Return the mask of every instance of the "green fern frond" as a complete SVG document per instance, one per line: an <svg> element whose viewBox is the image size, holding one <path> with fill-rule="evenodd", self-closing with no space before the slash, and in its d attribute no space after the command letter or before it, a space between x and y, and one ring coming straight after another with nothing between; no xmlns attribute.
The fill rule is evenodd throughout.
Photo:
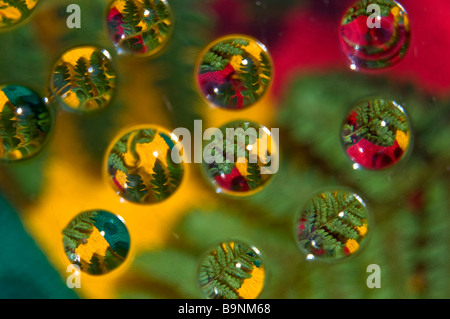
<svg viewBox="0 0 450 319"><path fill-rule="evenodd" d="M128 36L132 36L132 35L141 31L141 27L138 26L141 20L141 15L140 17L139 9L133 0L125 0L125 3L123 15L123 22L122 26L125 34Z"/></svg>
<svg viewBox="0 0 450 319"><path fill-rule="evenodd" d="M251 189L255 189L259 187L261 183L261 175L260 168L258 163L248 163L247 166L247 174L248 172L247 178L248 178L247 182L250 188Z"/></svg>
<svg viewBox="0 0 450 319"><path fill-rule="evenodd" d="M126 186L127 184L126 193L126 197L130 200L134 201L135 202L141 202L146 195L147 195L148 191L140 175L138 174L127 174L127 179Z"/></svg>
<svg viewBox="0 0 450 319"><path fill-rule="evenodd" d="M127 133L127 134L120 138L115 144L112 150L113 152L117 152L123 154L127 152L127 144L129 137L131 134L132 133Z"/></svg>
<svg viewBox="0 0 450 319"><path fill-rule="evenodd" d="M100 257L98 254L93 254L89 262L88 274L89 273L93 275L98 275L103 273Z"/></svg>
<svg viewBox="0 0 450 319"><path fill-rule="evenodd" d="M325 250L333 250L342 248L348 239L357 239L359 234L356 228L362 226L368 218L366 208L354 195L338 191L339 192L326 192L314 197L309 203L305 209L306 222L305 225L305 233L301 235L300 242L307 248L313 240L317 246L323 245Z"/></svg>
<svg viewBox="0 0 450 319"><path fill-rule="evenodd" d="M21 142L20 138L17 137L17 130L16 126L15 113L13 110L14 106L11 105L10 102L4 103L3 109L1 113L0 120L0 135L4 149L8 152L16 148Z"/></svg>
<svg viewBox="0 0 450 319"><path fill-rule="evenodd" d="M183 169L181 165L182 164L178 164L173 161L171 156L171 152L167 152L167 162L169 174L169 184L176 188L178 187L181 181L183 174Z"/></svg>
<svg viewBox="0 0 450 319"><path fill-rule="evenodd" d="M96 212L86 212L81 214L74 218L66 228L62 232L64 236L63 239L64 246L66 251L73 251L90 236L93 229L95 220Z"/></svg>
<svg viewBox="0 0 450 319"><path fill-rule="evenodd" d="M168 188L168 180L163 167L160 160L157 159L153 168L153 172L155 173L152 174L153 180L152 179L151 183L153 186L153 191L155 195L158 200L163 200L167 198L170 194Z"/></svg>
<svg viewBox="0 0 450 319"><path fill-rule="evenodd" d="M203 72L208 72L219 71L223 70L230 61L229 59L224 58L220 55L214 52L210 51L208 51L203 58L200 68L202 73Z"/></svg>
<svg viewBox="0 0 450 319"><path fill-rule="evenodd" d="M57 65L54 71L52 81L53 79L53 84L55 92L54 93L58 95L63 95L68 92L71 88L71 84L70 73L69 67L66 62L64 62L58 65Z"/></svg>
<svg viewBox="0 0 450 319"><path fill-rule="evenodd" d="M242 83L245 88L242 92L242 95L247 98L248 98L251 103L257 99L257 92L260 88L260 79L257 67L254 62L251 58L246 58L247 63L245 64L241 63L241 67L240 67Z"/></svg>
<svg viewBox="0 0 450 319"><path fill-rule="evenodd" d="M88 61L84 57L80 57L77 61L74 70L75 73L74 78L74 84L77 86L72 88L75 93L80 101L83 102L88 99L93 97L94 95L92 91L91 83L88 70Z"/></svg>
<svg viewBox="0 0 450 319"><path fill-rule="evenodd" d="M30 11L27 5L27 4L26 0L5 0L2 2L4 2L13 7L17 8L20 12L22 16L22 18L26 18L30 13Z"/></svg>
<svg viewBox="0 0 450 319"><path fill-rule="evenodd" d="M344 131L343 138L344 142L351 142L353 137L357 137L357 139L363 138L377 145L384 146L391 146L394 144L397 130L408 132L408 125L406 117L402 111L390 102L380 99L372 100L355 108L357 124L354 129L349 125L346 126Z"/></svg>
<svg viewBox="0 0 450 319"><path fill-rule="evenodd" d="M214 46L213 45L212 51L217 52L215 53L223 54L231 56L242 55L245 51L240 47L239 40L237 44L235 41L237 40L227 40L225 41L219 42L219 43Z"/></svg>
<svg viewBox="0 0 450 319"><path fill-rule="evenodd" d="M20 116L20 119L16 122L17 128L17 134L21 135L23 137L25 145L26 144L28 144L33 141L33 139L37 136L38 132L38 128L37 121L33 114L29 114L31 115L24 116Z"/></svg>
<svg viewBox="0 0 450 319"><path fill-rule="evenodd" d="M112 166L113 167L119 171L121 171L125 173L128 173L128 168L125 166L122 155L113 152L109 155L108 160L108 166Z"/></svg>
<svg viewBox="0 0 450 319"><path fill-rule="evenodd" d="M244 280L252 277L251 273L253 270L258 259L250 248L237 243L222 243L216 247L201 265L199 276L201 286L210 298L218 298L235 299L240 298L237 290L242 286Z"/></svg>
<svg viewBox="0 0 450 319"><path fill-rule="evenodd" d="M104 56L102 52L97 50L92 53L90 60L90 67L92 68L92 72L90 72L90 78L93 84L97 91L97 96L105 93L111 89L111 82L106 75L106 73L103 64L104 60Z"/></svg>
<svg viewBox="0 0 450 319"><path fill-rule="evenodd" d="M268 85L272 76L272 68L271 63L266 53L265 52L261 52L259 56L261 72L264 76L260 77L261 84Z"/></svg>

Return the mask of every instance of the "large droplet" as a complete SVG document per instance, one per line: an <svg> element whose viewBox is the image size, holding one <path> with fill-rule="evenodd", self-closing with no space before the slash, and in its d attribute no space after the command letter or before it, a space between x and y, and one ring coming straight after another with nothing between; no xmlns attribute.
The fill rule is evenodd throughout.
<svg viewBox="0 0 450 319"><path fill-rule="evenodd" d="M106 50L101 48L90 46L81 46L66 51L59 59L56 63L52 71L49 87L52 98L57 104L68 109L84 113L96 111L105 108L112 100L116 84L116 71L112 61L110 53Z"/></svg>
<svg viewBox="0 0 450 319"><path fill-rule="evenodd" d="M207 178L215 188L216 192L236 196L246 196L251 195L263 189L272 178L278 169L278 156L279 154L277 149L278 139L277 133L273 133L265 127L261 125L250 121L239 120L228 123L217 129L210 129L211 137L205 136L203 148L203 167Z"/></svg>
<svg viewBox="0 0 450 319"><path fill-rule="evenodd" d="M107 10L106 24L108 35L115 46L119 54L142 56L153 56L160 52L167 44L173 31L174 25L174 17L170 8L169 3L165 0L111 0Z"/></svg>
<svg viewBox="0 0 450 319"><path fill-rule="evenodd" d="M389 0L359 0L354 3L345 13L341 21L340 28L340 40L342 49L347 56L351 64L351 69L379 69L391 66L400 61L405 55L408 49L410 42L410 25L408 16L402 6L395 1Z"/></svg>
<svg viewBox="0 0 450 319"><path fill-rule="evenodd" d="M0 1L0 31L15 27L21 24L30 17L34 10L39 0L28 0L24 1Z"/></svg>
<svg viewBox="0 0 450 319"><path fill-rule="evenodd" d="M108 177L114 190L123 198L133 203L148 204L160 202L171 196L179 187L183 177L184 172L183 163L177 158L173 158L173 153L179 154L178 142L171 133L161 128L154 126L139 126L128 130L113 142L107 154L107 161L106 166ZM171 151L176 148L176 152Z"/></svg>
<svg viewBox="0 0 450 319"><path fill-rule="evenodd" d="M391 166L404 157L410 145L411 135L409 122L404 110L400 105L393 101L382 98L374 98L362 101L352 108L346 117L342 128L341 139L346 153L354 163L354 168L363 168L375 170L383 169Z"/></svg>
<svg viewBox="0 0 450 319"><path fill-rule="evenodd" d="M38 153L43 148L47 141L50 133L53 127L53 116L48 106L44 101L37 93L26 87L18 85L4 85L0 87L0 160L12 161L30 158Z"/></svg>
<svg viewBox="0 0 450 319"><path fill-rule="evenodd" d="M202 96L211 104L215 106L227 109L240 109L251 106L260 100L266 93L269 89L273 75L273 65L272 60L265 46L251 37L239 35L230 35L218 39L207 46L200 55L196 69L196 74L198 89Z"/></svg>
<svg viewBox="0 0 450 319"><path fill-rule="evenodd" d="M266 270L260 252L257 248L249 245L241 241L229 241L222 242L206 253L200 264L198 279L201 294L204 298L211 299L255 299L260 295L264 287Z"/></svg>
<svg viewBox="0 0 450 319"><path fill-rule="evenodd" d="M91 210L79 214L71 221L63 231L63 242L64 250L70 262L79 266L81 270L93 275L100 275L108 273L123 264L128 254L130 246L130 237L126 226L122 218L104 210Z"/></svg>
<svg viewBox="0 0 450 319"><path fill-rule="evenodd" d="M296 217L295 233L298 245L300 249L305 255L307 260L312 260L317 259L327 261L333 261L340 260L353 254L360 250L362 245L365 243L369 228L369 213L365 203L358 195L346 190L333 190L319 193L310 199L305 206Z"/></svg>

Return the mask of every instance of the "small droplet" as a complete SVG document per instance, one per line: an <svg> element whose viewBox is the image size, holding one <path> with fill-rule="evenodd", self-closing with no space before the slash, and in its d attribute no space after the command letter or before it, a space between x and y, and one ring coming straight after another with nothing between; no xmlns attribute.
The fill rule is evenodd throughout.
<svg viewBox="0 0 450 319"><path fill-rule="evenodd" d="M122 220L112 213L102 210L93 210L80 213L71 221L63 231L63 244L65 253L71 262L80 266L81 270L92 275L100 275L108 273L123 264L128 254L130 246L130 237L126 226Z"/></svg>
<svg viewBox="0 0 450 319"><path fill-rule="evenodd" d="M350 66L352 70L361 69L379 69L388 67L393 65L400 61L405 55L409 47L410 41L410 25L408 16L402 6L395 1L389 0L374 0L368 1L362 0L358 0L346 11L341 21L340 28L340 40L342 49L350 61Z"/></svg>
<svg viewBox="0 0 450 319"><path fill-rule="evenodd" d="M147 204L156 203L164 200L171 196L179 187L183 177L184 170L182 161L179 158L173 159L173 153L180 154L173 149L178 147L177 142L171 138L170 132L155 126L139 126L128 130L116 140L112 144L108 153L106 166L108 177L114 190L122 197L131 202L136 203Z"/></svg>
<svg viewBox="0 0 450 319"><path fill-rule="evenodd" d="M56 63L53 69L50 82L50 91L54 99L58 104L71 110L85 113L99 110L105 108L112 100L116 84L116 71L109 54L105 54L107 50L91 46L81 46L66 51L59 59Z"/></svg>
<svg viewBox="0 0 450 319"><path fill-rule="evenodd" d="M352 255L361 249L362 245L365 243L369 228L369 213L367 208L360 196L351 192L343 190L334 190L319 193L310 199L305 206L296 217L295 233L298 245L300 249L305 255L306 260L312 260L335 261Z"/></svg>
<svg viewBox="0 0 450 319"><path fill-rule="evenodd" d="M12 28L18 26L27 20L32 14L39 0L28 0L26 1L2 1L0 8L0 31Z"/></svg>
<svg viewBox="0 0 450 319"><path fill-rule="evenodd" d="M275 135L265 127L259 124L242 120L230 122L215 130L210 140L205 139L203 146L203 166L206 177L212 184L216 188L216 192L236 196L246 196L251 195L263 189L271 179L278 169L278 162L277 139Z"/></svg>
<svg viewBox="0 0 450 319"><path fill-rule="evenodd" d="M260 295L264 287L265 279L265 267L259 250L252 246L240 241L229 241L222 242L206 253L200 264L198 276L200 291L203 297L209 299L255 299Z"/></svg>
<svg viewBox="0 0 450 319"><path fill-rule="evenodd" d="M112 0L109 5L106 20L107 31L110 39L116 48L119 54L141 56L153 56L160 52L167 44L173 31L174 23L174 16L167 0L151 0L147 1L139 0Z"/></svg>
<svg viewBox="0 0 450 319"><path fill-rule="evenodd" d="M53 126L53 116L48 106L44 101L37 93L26 87L18 85L4 85L0 87L0 160L12 161L30 158L40 152L46 143Z"/></svg>
<svg viewBox="0 0 450 319"><path fill-rule="evenodd" d="M273 65L272 60L265 46L252 37L237 35L230 35L218 39L207 46L200 55L198 61L196 69L196 73L198 89L202 96L206 98L207 102L215 106L227 109L241 109L253 105L261 99L269 89L272 82L273 74Z"/></svg>
<svg viewBox="0 0 450 319"><path fill-rule="evenodd" d="M354 163L353 165L354 169L363 168L375 170L383 169L391 166L403 158L410 146L410 127L408 119L403 108L395 102L387 99L379 98L373 98L368 100L362 101L352 108L346 117L342 128L341 139L345 152Z"/></svg>

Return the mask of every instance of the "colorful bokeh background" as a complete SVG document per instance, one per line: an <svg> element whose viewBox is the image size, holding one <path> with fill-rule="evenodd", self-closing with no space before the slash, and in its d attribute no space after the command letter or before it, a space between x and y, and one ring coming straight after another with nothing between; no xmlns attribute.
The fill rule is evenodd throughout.
<svg viewBox="0 0 450 319"><path fill-rule="evenodd" d="M188 0L170 0L176 19L176 28L166 52L154 59L113 56L118 70L118 87L114 102L104 111L96 114L82 115L58 109L52 138L42 153L27 162L0 164L0 238L4 244L0 252L0 298L200 298L196 277L198 264L203 253L221 241L236 238L251 243L261 250L267 266L266 284L260 298L449 298L449 252L450 94L450 23L447 18L450 7L448 0L401 0L411 20L412 40L407 56L394 67L374 73L353 72L339 47L338 30L340 18L351 1L333 0ZM197 164L189 164L179 190L165 202L153 205L137 205L125 202L111 189L105 177L104 156L109 144L123 127L149 123L172 129L179 127L193 128L194 119L203 119L203 128L218 127L231 120L247 119L280 129L280 171L262 192L248 198L235 199L216 194ZM51 68L60 54L72 46L94 44L115 52L103 29L107 0L80 0L82 28L69 30L66 25L68 0L47 0L40 3L28 21L16 29L0 34L0 83L28 85L45 97ZM193 71L198 54L205 45L220 36L231 33L248 34L265 43L274 60L275 76L271 92L261 102L247 110L236 112L210 108L195 91ZM294 232L294 216L312 195L322 189L352 188L365 199L373 217L367 246L350 259L339 263L308 262L296 246ZM355 171L339 145L339 131L346 112L357 99L376 94L392 96L402 102L411 119L414 136L408 157L393 169L377 172ZM68 259L64 256L61 231L76 214L91 209L105 209L120 215L125 221L131 236L131 255L120 269L104 276L82 275L80 290L66 287ZM367 268L372 263L381 267L381 288L371 289L366 286Z"/></svg>

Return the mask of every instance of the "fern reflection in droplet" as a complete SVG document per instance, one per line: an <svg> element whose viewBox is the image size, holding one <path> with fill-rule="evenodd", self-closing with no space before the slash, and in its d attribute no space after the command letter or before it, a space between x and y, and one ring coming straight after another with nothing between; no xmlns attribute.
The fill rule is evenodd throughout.
<svg viewBox="0 0 450 319"><path fill-rule="evenodd" d="M26 87L17 85L4 85L0 87L0 159L9 161L25 159L33 156L39 152L45 145L53 126L53 118L49 108L38 94Z"/></svg>
<svg viewBox="0 0 450 319"><path fill-rule="evenodd" d="M174 18L168 2L165 0L111 0L108 8L106 22L107 31L111 40L115 46L119 54L142 56L153 56L161 51L167 44L173 31L174 23Z"/></svg>
<svg viewBox="0 0 450 319"><path fill-rule="evenodd" d="M0 31L5 30L12 28L21 24L30 17L34 10L39 0L21 0L17 1L1 1L0 8Z"/></svg>
<svg viewBox="0 0 450 319"><path fill-rule="evenodd" d="M408 49L410 41L410 26L408 16L404 10L396 1L388 0L358 0L346 11L341 21L340 28L340 40L342 49L347 56L351 64L351 69L379 69L391 66L399 62L405 55ZM380 15L376 16L375 8L380 8Z"/></svg>
<svg viewBox="0 0 450 319"><path fill-rule="evenodd" d="M112 100L116 84L116 72L110 54L107 50L91 46L81 46L66 51L59 59L56 63L51 74L50 85L50 91L54 100L60 105L69 109L85 113L99 110L105 108Z"/></svg>
<svg viewBox="0 0 450 319"><path fill-rule="evenodd" d="M130 237L126 226L121 218L109 212L101 210L93 210L80 213L71 221L63 231L63 242L64 250L70 262L79 266L81 270L93 275L100 275L108 273L123 264L128 254L130 246Z"/></svg>
<svg viewBox="0 0 450 319"><path fill-rule="evenodd" d="M113 143L107 155L107 161L106 166L108 177L114 190L123 198L133 203L148 204L160 202L170 197L179 187L183 177L184 172L183 163L176 163L172 158L172 151L174 147L178 147L177 143L172 134L161 128L154 126L141 126L130 129Z"/></svg>
<svg viewBox="0 0 450 319"><path fill-rule="evenodd" d="M362 101L352 108L346 118L342 127L341 140L346 153L353 162L359 167L375 170L383 169L392 166L404 157L410 145L410 132L409 121L403 108L397 103L393 101L381 98L375 98Z"/></svg>
<svg viewBox="0 0 450 319"><path fill-rule="evenodd" d="M317 259L333 261L342 259L359 251L367 236L369 228L369 213L367 208L361 197L348 191L340 190L319 193L309 200L304 209L302 209L297 217L296 227L295 227L297 242L301 250L306 256L307 260Z"/></svg>
<svg viewBox="0 0 450 319"><path fill-rule="evenodd" d="M204 156L211 156L211 163L204 158L203 165L203 169L207 178L216 189L216 192L234 196L247 196L252 195L260 191L270 182L278 167L278 156L277 143L272 133L264 126L254 122L242 120L237 120L225 124L216 130L217 134L213 134L212 140L205 140L203 144L203 152ZM223 138L221 142L218 138Z"/></svg>
<svg viewBox="0 0 450 319"><path fill-rule="evenodd" d="M220 243L206 254L200 265L198 277L201 294L206 298L211 299L256 299L260 294L264 286L265 278L265 267L259 250L240 241L230 241Z"/></svg>
<svg viewBox="0 0 450 319"><path fill-rule="evenodd" d="M215 106L227 109L240 109L251 106L262 98L269 89L273 75L273 65L272 60L265 46L251 37L239 35L229 35L221 38L213 42L206 47L200 55L195 72L197 80L197 85L200 93L207 101Z"/></svg>

